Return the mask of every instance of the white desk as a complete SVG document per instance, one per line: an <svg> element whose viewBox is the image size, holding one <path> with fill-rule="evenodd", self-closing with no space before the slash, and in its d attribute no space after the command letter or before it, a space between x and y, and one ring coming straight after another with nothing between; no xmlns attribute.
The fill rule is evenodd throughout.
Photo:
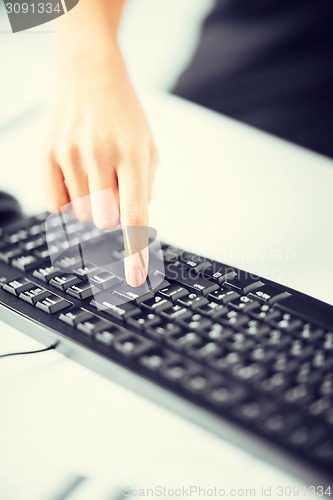
<svg viewBox="0 0 333 500"><path fill-rule="evenodd" d="M159 95L144 99L156 137L161 159L151 210L151 224L158 229L160 238L264 275L333 303L332 285L333 277L333 237L331 227L333 211L333 162L171 97ZM159 484L172 486L196 484L229 488L255 488L259 499L261 485L295 484L292 479L243 452L53 352L28 357L8 358L0 361L0 484L6 482L7 496L1 499L27 500L30 490L47 488L56 475L66 471L76 471L90 476L107 475L111 484L150 487ZM37 164L37 152L42 123L39 119L24 124L0 138L0 185L18 195L28 211L42 210L45 206L41 179ZM35 347L36 343L19 333L0 324L1 352L7 352Z"/></svg>

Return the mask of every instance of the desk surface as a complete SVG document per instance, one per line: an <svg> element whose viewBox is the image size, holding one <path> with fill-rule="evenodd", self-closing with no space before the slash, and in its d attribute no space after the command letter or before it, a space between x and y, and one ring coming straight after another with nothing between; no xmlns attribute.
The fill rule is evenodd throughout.
<svg viewBox="0 0 333 500"><path fill-rule="evenodd" d="M165 95L144 96L161 158L151 210L151 224L158 229L160 237L176 244L263 275L333 303L331 284L333 280L333 237L330 225L333 213L333 162L200 108ZM24 489L45 487L55 474L68 470L90 475L107 475L113 484L149 487L160 484L169 486L197 484L227 488L255 488L259 499L261 485L295 484L291 479L233 446L216 438L53 352L24 358L8 358L0 362L0 388L3 409L0 413L0 481L6 479L8 498L23 499ZM0 158L1 164L0 185L18 196L28 212L45 209L40 169L37 159L43 121L42 115L37 113L35 119L24 121L0 138ZM34 348L36 343L17 332L0 324L1 352Z"/></svg>

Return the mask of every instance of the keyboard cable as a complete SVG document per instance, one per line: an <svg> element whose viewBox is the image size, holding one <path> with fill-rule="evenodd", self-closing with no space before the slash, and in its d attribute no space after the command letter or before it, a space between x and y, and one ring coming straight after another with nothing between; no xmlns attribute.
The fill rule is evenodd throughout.
<svg viewBox="0 0 333 500"><path fill-rule="evenodd" d="M0 355L0 358L3 358L13 356L24 355L31 354L35 354L44 352L48 351L53 350L58 346L59 342L55 342L57 343L53 344L50 346L42 349L30 351L17 352L5 354Z"/></svg>

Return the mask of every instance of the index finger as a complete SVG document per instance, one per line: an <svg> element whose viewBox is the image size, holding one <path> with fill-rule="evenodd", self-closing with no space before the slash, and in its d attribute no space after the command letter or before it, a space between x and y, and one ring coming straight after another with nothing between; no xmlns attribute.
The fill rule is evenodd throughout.
<svg viewBox="0 0 333 500"><path fill-rule="evenodd" d="M148 270L148 246L149 242L148 213L148 176L147 169L141 164L135 166L127 164L123 164L117 169L118 177L121 223L123 231L125 248L125 257L124 261L126 281L130 286L137 287L144 283L146 279Z"/></svg>

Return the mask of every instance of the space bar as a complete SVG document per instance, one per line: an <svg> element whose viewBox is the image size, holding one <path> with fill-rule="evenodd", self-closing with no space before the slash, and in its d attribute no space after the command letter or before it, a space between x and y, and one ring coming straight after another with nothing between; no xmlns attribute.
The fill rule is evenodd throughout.
<svg viewBox="0 0 333 500"><path fill-rule="evenodd" d="M324 324L332 325L333 319L333 309L330 305L318 300L306 296L302 296L292 295L278 303L274 306L286 312L291 313L297 314L311 321L317 321Z"/></svg>

